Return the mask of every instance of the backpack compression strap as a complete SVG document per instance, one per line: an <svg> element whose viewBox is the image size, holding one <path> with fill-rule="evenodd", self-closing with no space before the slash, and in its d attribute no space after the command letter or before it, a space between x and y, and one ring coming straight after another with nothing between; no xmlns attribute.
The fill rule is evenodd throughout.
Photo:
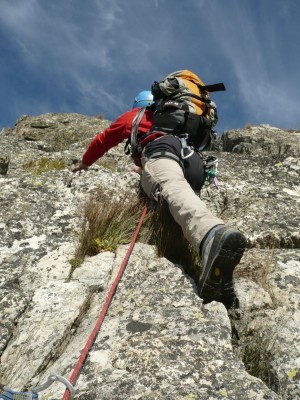
<svg viewBox="0 0 300 400"><path fill-rule="evenodd" d="M199 83L192 79L189 79L189 81L190 81L199 87L200 91L214 92L221 91L225 91L226 89L224 83L219 83L208 85L200 85Z"/></svg>
<svg viewBox="0 0 300 400"><path fill-rule="evenodd" d="M209 85L203 85L205 86L200 85L195 82L194 81L200 89L200 90L204 90L208 92L225 91L226 89L224 84L222 83L213 84Z"/></svg>
<svg viewBox="0 0 300 400"><path fill-rule="evenodd" d="M226 89L224 84L222 83L213 84L209 85L204 85L204 86L199 84L195 81L191 80L193 83L197 85L201 93L204 91L210 92L225 91ZM193 93L186 94L184 93L178 96L178 93L173 93L175 94L168 96L171 98L170 99L177 96L178 98L185 97L192 97L206 103L210 103L212 101L208 98L204 96L206 95L199 96Z"/></svg>

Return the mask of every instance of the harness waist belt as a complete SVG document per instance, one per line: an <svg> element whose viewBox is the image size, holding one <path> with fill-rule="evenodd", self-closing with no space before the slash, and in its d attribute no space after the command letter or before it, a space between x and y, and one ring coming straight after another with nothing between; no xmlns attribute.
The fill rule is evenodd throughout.
<svg viewBox="0 0 300 400"><path fill-rule="evenodd" d="M178 162L182 169L183 168L184 168L183 162L180 157L179 157L171 152L165 151L156 151L147 153L147 151L145 151L145 156L150 159L154 159L164 157L162 158L167 158L172 159L177 162Z"/></svg>

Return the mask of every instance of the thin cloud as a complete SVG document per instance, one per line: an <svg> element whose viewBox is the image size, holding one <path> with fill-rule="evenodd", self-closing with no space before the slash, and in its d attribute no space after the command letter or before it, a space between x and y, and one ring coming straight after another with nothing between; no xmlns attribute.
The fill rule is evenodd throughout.
<svg viewBox="0 0 300 400"><path fill-rule="evenodd" d="M289 82L290 78L285 73L287 64L293 65L294 61L286 46L286 35L281 35L279 28L281 22L281 30L291 23L291 10L284 4L280 5L273 3L275 15L267 20L261 18L258 12L248 3L233 0L229 2L220 4L214 13L217 30L214 34L217 52L227 59L228 66L232 69L240 96L239 100L244 106L246 114L253 116L254 122L270 120L274 123L289 126L294 119L295 122L296 109L299 99ZM297 73L294 66L292 73ZM291 27L291 35L294 27ZM297 57L299 62L299 51ZM224 40L219 41L220 37Z"/></svg>
<svg viewBox="0 0 300 400"><path fill-rule="evenodd" d="M119 107L124 104L116 98L113 102L113 96L109 96L106 90L99 88L99 82L95 83L95 77L102 71L113 68L113 60L110 52L114 44L109 32L113 25L117 25L122 22L118 16L119 8L115 3L94 1L92 10L94 23L81 25L78 14L66 19L67 11L71 14L73 6L70 2L66 10L58 9L53 5L49 4L45 7L35 0L30 0L25 3L21 2L6 4L1 11L0 21L4 23L6 30L6 35L11 41L21 59L24 66L36 74L36 79L41 79L40 73L53 82L53 85L66 92L70 92L72 87L77 95L80 103L85 105L84 110L86 111L96 97L92 89L93 84L101 94L100 97ZM45 98L40 102L44 105L37 107L32 99L31 108L36 107L36 111L49 105L49 101ZM20 102L20 109L24 107L24 102ZM86 20L90 20L89 14ZM55 28L52 27L55 20Z"/></svg>
<svg viewBox="0 0 300 400"><path fill-rule="evenodd" d="M0 83L7 99L1 101L1 120L16 118L22 113L30 113L73 110L88 114L103 113L111 120L132 105L132 99L138 91L150 88L153 80L157 80L176 69L191 69L198 73L207 84L222 80L228 89L224 96L216 94L221 128L239 127L248 122L290 125L300 124L296 108L299 103L298 80L300 45L296 39L300 34L300 29L296 20L297 2L272 0L246 2L238 0L189 0L189 6L180 0L156 0L143 2L139 0L89 0L88 5L80 0L66 0L62 2L44 2L37 0L15 0L1 4L0 25L1 44Z"/></svg>

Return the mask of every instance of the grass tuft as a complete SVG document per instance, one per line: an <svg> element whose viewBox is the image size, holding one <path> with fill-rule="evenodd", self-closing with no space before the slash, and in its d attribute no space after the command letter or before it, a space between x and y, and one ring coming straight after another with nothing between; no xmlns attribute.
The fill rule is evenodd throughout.
<svg viewBox="0 0 300 400"><path fill-rule="evenodd" d="M62 160L51 159L47 157L43 157L37 160L31 160L24 164L23 166L25 170L29 172L33 175L40 175L43 173L53 170L61 170L66 168L67 166L66 161Z"/></svg>
<svg viewBox="0 0 300 400"><path fill-rule="evenodd" d="M69 260L69 262L71 266L71 270L69 275L69 279L70 278L75 270L81 266L82 262L82 260L78 258L73 258Z"/></svg>
<svg viewBox="0 0 300 400"><path fill-rule="evenodd" d="M156 246L157 250L157 255L160 257L165 257L174 263L180 264L184 268L185 272L195 280L198 280L200 269L200 258L198 254L183 235L182 229L175 221L170 213L168 205L164 200L160 199L149 221L150 242Z"/></svg>
<svg viewBox="0 0 300 400"><path fill-rule="evenodd" d="M92 256L104 251L110 251L114 252L119 245L130 243L140 217L142 210L142 204L137 195L125 193L117 198L112 192L100 190L89 197L83 206L82 213L83 216L75 253L75 259L80 260L84 260L85 256Z"/></svg>

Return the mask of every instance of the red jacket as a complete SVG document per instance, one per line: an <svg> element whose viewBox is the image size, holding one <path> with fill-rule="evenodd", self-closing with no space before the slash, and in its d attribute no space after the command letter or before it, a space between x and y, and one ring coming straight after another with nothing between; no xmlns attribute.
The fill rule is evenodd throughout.
<svg viewBox="0 0 300 400"><path fill-rule="evenodd" d="M97 134L88 147L83 156L82 161L85 165L90 166L102 156L111 148L117 145L126 139L130 137L131 133L132 125L133 120L139 108L135 108L123 114L114 122L107 128L103 131ZM150 129L153 123L153 114L150 110L146 110L141 121L139 125L138 132L141 133L147 133Z"/></svg>

